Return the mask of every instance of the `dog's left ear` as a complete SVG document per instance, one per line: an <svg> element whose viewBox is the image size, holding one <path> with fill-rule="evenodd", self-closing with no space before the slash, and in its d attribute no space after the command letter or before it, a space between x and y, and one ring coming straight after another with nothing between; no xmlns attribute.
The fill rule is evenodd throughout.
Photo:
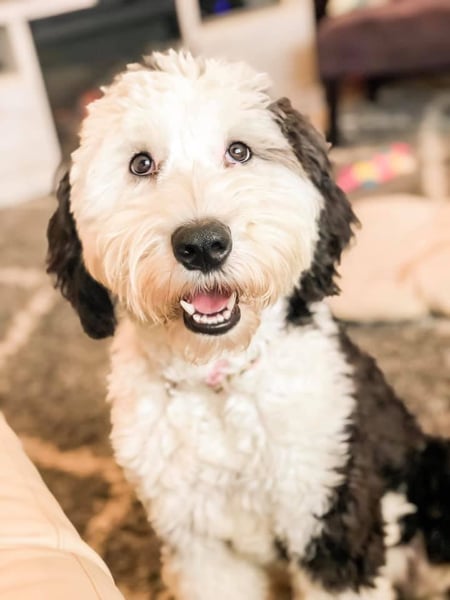
<svg viewBox="0 0 450 600"><path fill-rule="evenodd" d="M352 225L359 223L344 193L333 180L331 166L328 156L328 145L325 139L306 118L293 108L288 98L282 98L271 105L271 109L282 132L287 139L297 159L312 182L322 195L324 203L318 222L318 238L311 267L302 274L300 282L290 299L290 313L288 317L292 320L302 319L310 314L308 308L311 303L319 301L325 297L339 293L339 288L335 281L342 251L348 244L352 236Z"/></svg>
<svg viewBox="0 0 450 600"><path fill-rule="evenodd" d="M47 233L48 242L47 265L47 272L56 275L56 286L77 312L84 330L92 338L99 339L113 335L116 323L112 301L106 288L91 277L83 263L81 243L77 233L74 219L70 209L70 195L71 189L68 172L60 182L57 192L58 207L49 222Z"/></svg>

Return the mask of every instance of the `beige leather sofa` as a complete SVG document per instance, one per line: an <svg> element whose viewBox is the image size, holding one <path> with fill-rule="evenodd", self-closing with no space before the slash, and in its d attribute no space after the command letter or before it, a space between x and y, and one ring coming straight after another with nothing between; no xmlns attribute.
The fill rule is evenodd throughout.
<svg viewBox="0 0 450 600"><path fill-rule="evenodd" d="M0 599L6 600L123 600L123 596L115 586L111 575L106 566L97 554L83 542L42 480L36 469L24 452L18 439L0 413Z"/></svg>

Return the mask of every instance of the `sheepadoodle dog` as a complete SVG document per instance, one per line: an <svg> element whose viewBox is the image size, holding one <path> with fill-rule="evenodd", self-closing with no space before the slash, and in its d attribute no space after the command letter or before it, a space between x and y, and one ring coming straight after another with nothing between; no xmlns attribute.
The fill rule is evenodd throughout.
<svg viewBox="0 0 450 600"><path fill-rule="evenodd" d="M285 564L296 598L319 600L390 600L401 577L409 578L409 553L419 542L429 564L450 561L450 454L448 442L425 435L386 382L372 359L357 349L330 315L324 299L337 292L336 269L356 221L346 197L333 181L325 141L286 99L272 99L269 80L243 64L193 58L189 53L156 53L140 65L132 65L90 106L71 165L58 190L59 204L48 226L48 271L77 312L86 333L95 339L114 335L109 382L113 446L118 461L135 487L162 545L163 578L176 600L264 600L270 597L268 572L274 563Z"/></svg>

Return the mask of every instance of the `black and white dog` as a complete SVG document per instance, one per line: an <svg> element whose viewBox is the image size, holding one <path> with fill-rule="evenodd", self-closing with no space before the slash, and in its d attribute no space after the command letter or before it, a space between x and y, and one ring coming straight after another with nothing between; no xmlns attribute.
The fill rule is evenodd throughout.
<svg viewBox="0 0 450 600"><path fill-rule="evenodd" d="M49 224L48 271L56 275L57 285L78 313L84 330L94 339L114 335L109 391L112 413L112 441L117 459L136 488L163 546L163 577L177 600L262 600L269 597L267 567L276 560L286 561L296 598L389 600L408 563L403 558L419 537L430 562L450 561L450 454L448 442L426 436L384 380L374 361L357 349L330 315L323 298L339 291L334 280L341 252L350 240L355 219L347 199L333 181L324 140L287 100L271 100L268 79L245 65L198 59L172 51L151 56L144 65L132 65L105 90L102 98L91 104L70 171L58 188L59 205Z"/></svg>

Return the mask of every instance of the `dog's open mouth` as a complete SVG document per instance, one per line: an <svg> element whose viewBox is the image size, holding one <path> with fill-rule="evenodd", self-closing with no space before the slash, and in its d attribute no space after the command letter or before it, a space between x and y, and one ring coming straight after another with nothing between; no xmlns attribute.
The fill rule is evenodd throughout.
<svg viewBox="0 0 450 600"><path fill-rule="evenodd" d="M226 333L236 325L240 319L240 311L238 303L238 298L236 292L230 293L216 291L204 291L193 294L187 298L183 298L180 302L183 312L184 322L187 328L196 333L212 335L220 335Z"/></svg>

